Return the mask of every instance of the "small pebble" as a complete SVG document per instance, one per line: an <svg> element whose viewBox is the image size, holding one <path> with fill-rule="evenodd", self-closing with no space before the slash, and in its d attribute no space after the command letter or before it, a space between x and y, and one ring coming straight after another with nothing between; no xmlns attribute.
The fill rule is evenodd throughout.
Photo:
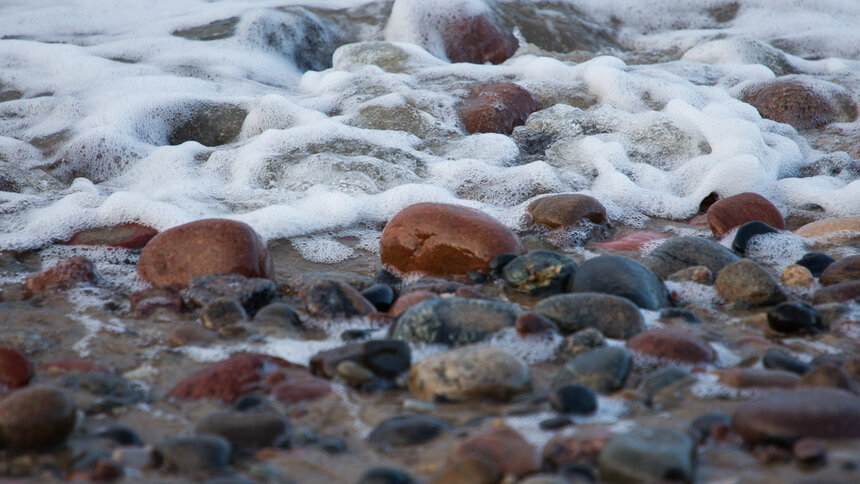
<svg viewBox="0 0 860 484"><path fill-rule="evenodd" d="M395 300L395 294L393 290L390 286L383 284L374 284L361 292L361 294L366 299L379 311L387 311Z"/></svg>
<svg viewBox="0 0 860 484"><path fill-rule="evenodd" d="M369 470L364 473L357 482L356 484L414 484L416 481L410 476L404 472L394 468L384 467L377 467Z"/></svg>
<svg viewBox="0 0 860 484"><path fill-rule="evenodd" d="M491 259L488 265L488 272L491 277L499 278L502 274L504 267L510 262L518 257L518 254L508 253L500 254L496 256Z"/></svg>
<svg viewBox="0 0 860 484"><path fill-rule="evenodd" d="M544 420L539 423L539 427L543 430L555 430L563 428L575 424L570 418L566 417L555 417L548 419Z"/></svg>
<svg viewBox="0 0 860 484"><path fill-rule="evenodd" d="M597 399L595 394L588 386L581 384L568 384L555 389L550 394L549 400L553 408L561 413L589 414L597 411Z"/></svg>
<svg viewBox="0 0 860 484"><path fill-rule="evenodd" d="M234 299L226 298L218 298L206 304L200 311L201 324L206 328L217 330L237 323L247 321L248 317L240 302Z"/></svg>
<svg viewBox="0 0 860 484"><path fill-rule="evenodd" d="M797 264L793 264L786 267L783 271L780 279L783 284L790 287L806 287L811 285L814 281L813 274L805 267Z"/></svg>
<svg viewBox="0 0 860 484"><path fill-rule="evenodd" d="M811 366L794 357L778 349L769 349L762 358L762 363L765 368L770 369L784 370L801 375L805 373L810 369Z"/></svg>

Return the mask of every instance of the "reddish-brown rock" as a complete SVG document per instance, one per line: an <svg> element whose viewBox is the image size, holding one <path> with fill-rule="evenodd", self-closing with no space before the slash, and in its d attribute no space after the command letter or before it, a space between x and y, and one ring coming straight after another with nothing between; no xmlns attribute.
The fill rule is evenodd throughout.
<svg viewBox="0 0 860 484"><path fill-rule="evenodd" d="M70 245L102 245L132 249L141 249L154 237L158 234L158 231L150 227L135 223L127 223L115 226L89 229L77 233L66 243Z"/></svg>
<svg viewBox="0 0 860 484"><path fill-rule="evenodd" d="M533 223L543 225L552 229L573 226L584 220L588 220L594 223L603 223L606 219L605 207L596 199L590 196L578 194L555 194L536 199L529 203L527 210L531 217Z"/></svg>
<svg viewBox="0 0 860 484"><path fill-rule="evenodd" d="M539 469L539 463L536 450L521 434L507 426L498 426L471 436L457 445L452 454L458 458L469 457L481 458L493 463L504 474L512 474L518 476L524 476Z"/></svg>
<svg viewBox="0 0 860 484"><path fill-rule="evenodd" d="M312 400L323 397L332 391L332 385L329 381L309 375L305 376L298 376L294 375L287 378L287 379L273 386L271 392L272 396L278 400L285 403L293 403L301 401Z"/></svg>
<svg viewBox="0 0 860 484"><path fill-rule="evenodd" d="M833 302L837 302L860 301L860 280L845 282L824 287L816 291L813 295L813 304L821 304Z"/></svg>
<svg viewBox="0 0 860 484"><path fill-rule="evenodd" d="M0 401L0 448L26 451L48 449L64 442L73 430L77 414L75 403L64 391L51 387L37 385L15 391Z"/></svg>
<svg viewBox="0 0 860 484"><path fill-rule="evenodd" d="M570 464L595 465L600 452L613 434L605 427L592 427L578 432L562 431L553 436L545 445L542 452L542 460L544 467L551 469L558 469Z"/></svg>
<svg viewBox="0 0 860 484"><path fill-rule="evenodd" d="M74 257L60 262L55 265L28 277L25 282L25 289L34 295L40 295L61 290L68 289L81 282L94 282L95 278L94 267L91 261L83 257Z"/></svg>
<svg viewBox="0 0 860 484"><path fill-rule="evenodd" d="M179 347L187 345L207 346L217 340L218 336L216 332L206 329L200 325L195 323L188 323L175 328L170 333L168 337L168 344L172 347Z"/></svg>
<svg viewBox="0 0 860 484"><path fill-rule="evenodd" d="M854 386L850 375L841 367L831 364L824 364L804 374L797 383L797 387L829 387L842 389L852 391Z"/></svg>
<svg viewBox="0 0 860 484"><path fill-rule="evenodd" d="M389 313L396 317L410 307L422 301L432 299L437 299L439 296L435 293L424 290L417 290L419 291L414 291L404 294L397 298L393 304L389 309Z"/></svg>
<svg viewBox="0 0 860 484"><path fill-rule="evenodd" d="M465 62L481 64L488 62L499 64L512 56L516 50L516 40L511 34L484 15L476 15L456 18L449 20L447 24L443 25L441 33L446 55L451 62Z"/></svg>
<svg viewBox="0 0 860 484"><path fill-rule="evenodd" d="M192 277L198 275L220 273L235 273L250 277L268 278L274 274L270 256L264 243L251 227L243 223L224 219L205 219L174 227L159 234L150 241L142 251L137 268L139 274L148 282L156 286L173 286L181 288L187 287Z"/></svg>
<svg viewBox="0 0 860 484"><path fill-rule="evenodd" d="M418 272L439 275L465 275L470 269L486 273L489 261L497 255L504 253L521 254L525 251L518 238L512 231L499 222L478 210L454 205L433 203L420 203L404 208L389 221L382 233L380 244L380 256L383 264L403 273Z"/></svg>
<svg viewBox="0 0 860 484"><path fill-rule="evenodd" d="M707 212L708 222L714 235L720 237L735 228L752 221L760 221L780 230L785 230L785 224L783 216L773 204L760 195L750 192L746 192L719 200L710 207Z"/></svg>
<svg viewBox="0 0 860 484"><path fill-rule="evenodd" d="M523 125L530 114L543 108L540 102L527 90L513 83L491 83L471 87L468 93L458 106L458 115L464 126L467 133L492 133L511 134L515 126Z"/></svg>
<svg viewBox="0 0 860 484"><path fill-rule="evenodd" d="M716 360L716 352L707 341L696 335L682 331L671 329L655 329L641 332L627 340L627 347L634 352L662 360L694 364L712 362Z"/></svg>
<svg viewBox="0 0 860 484"><path fill-rule="evenodd" d="M150 288L135 292L130 295L130 311L134 317L147 317L160 308L176 313L181 312L184 306L182 296L178 290L172 287L166 286Z"/></svg>
<svg viewBox="0 0 860 484"><path fill-rule="evenodd" d="M528 311L523 313L518 316L514 324L517 333L521 336L551 332L558 332L558 328L554 322L547 318L537 313Z"/></svg>
<svg viewBox="0 0 860 484"><path fill-rule="evenodd" d="M39 371L48 374L59 374L72 372L77 373L102 372L109 372L110 370L106 367L97 363L81 359L59 359L43 363L39 365Z"/></svg>
<svg viewBox="0 0 860 484"><path fill-rule="evenodd" d="M793 388L800 378L797 374L785 371L777 370L742 368L731 368L720 373L718 383L731 387L743 389L750 388Z"/></svg>
<svg viewBox="0 0 860 484"><path fill-rule="evenodd" d="M830 264L819 276L819 280L822 285L827 286L847 282L860 280L860 255L854 256L846 257Z"/></svg>
<svg viewBox="0 0 860 484"><path fill-rule="evenodd" d="M192 374L176 384L169 393L170 397L182 400L195 400L204 398L219 399L230 403L245 394L260 388L266 377L280 368L297 368L298 366L280 358L263 354L251 353L245 353L232 356L227 359L212 364Z"/></svg>
<svg viewBox="0 0 860 484"><path fill-rule="evenodd" d="M657 241L668 239L668 235L658 233L649 231L638 231L629 233L606 242L599 242L596 245L617 251L639 251L645 245Z"/></svg>
<svg viewBox="0 0 860 484"><path fill-rule="evenodd" d="M821 127L833 122L851 122L857 117L857 108L846 90L832 83L793 76L788 76L753 84L743 89L740 96L741 100L754 106L762 117L791 125L798 129L812 129Z"/></svg>
<svg viewBox="0 0 860 484"><path fill-rule="evenodd" d="M26 356L16 349L11 347L2 346L0 349L0 393L26 386L32 378L33 374L33 366Z"/></svg>

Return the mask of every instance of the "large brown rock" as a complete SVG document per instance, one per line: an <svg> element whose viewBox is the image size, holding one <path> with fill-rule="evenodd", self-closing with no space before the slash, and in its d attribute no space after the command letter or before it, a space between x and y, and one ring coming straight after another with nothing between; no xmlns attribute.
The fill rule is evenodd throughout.
<svg viewBox="0 0 860 484"><path fill-rule="evenodd" d="M707 341L691 333L672 329L654 329L637 334L627 341L627 347L633 352L662 360L692 364L708 363L716 360L716 352Z"/></svg>
<svg viewBox="0 0 860 484"><path fill-rule="evenodd" d="M13 393L0 402L0 446L20 450L37 450L49 448L60 444L65 441L73 429L76 418L76 408L74 402L62 390L45 386L33 386Z"/></svg>
<svg viewBox="0 0 860 484"><path fill-rule="evenodd" d="M270 256L264 243L251 227L243 223L224 219L203 219L175 227L161 233L152 239L143 250L139 259L137 269L142 278L156 286L173 286L182 288L187 287L192 277L199 275L219 273L235 273L250 277L270 278L274 272Z"/></svg>
<svg viewBox="0 0 860 484"><path fill-rule="evenodd" d="M493 133L512 134L514 127L523 125L531 113L543 109L542 104L527 90L513 83L504 82L476 85L471 87L467 95L458 106L458 115L468 133Z"/></svg>
<svg viewBox="0 0 860 484"><path fill-rule="evenodd" d="M798 129L812 129L821 127L833 122L852 122L857 116L857 107L851 99L850 93L840 86L824 81L798 76L787 76L757 83L743 88L739 99L756 107L762 117L791 125Z"/></svg>
<svg viewBox="0 0 860 484"><path fill-rule="evenodd" d="M754 306L775 304L785 300L786 296L774 278L763 268L749 259L742 259L726 266L717 276L714 282L714 287L722 299L727 303L741 306L746 305Z"/></svg>
<svg viewBox="0 0 860 484"><path fill-rule="evenodd" d="M819 280L822 285L827 286L851 281L860 280L860 256L850 256L836 261L828 266L819 277Z"/></svg>
<svg viewBox="0 0 860 484"><path fill-rule="evenodd" d="M760 221L780 230L785 229L784 218L778 209L770 202L760 195L750 192L746 192L719 200L708 209L707 216L708 222L714 235L720 237L736 227L752 221Z"/></svg>
<svg viewBox="0 0 860 484"><path fill-rule="evenodd" d="M80 256L64 260L55 265L28 277L24 284L26 290L31 294L40 295L62 290L68 289L81 282L95 282L95 276L93 263L84 257Z"/></svg>
<svg viewBox="0 0 860 484"><path fill-rule="evenodd" d="M518 238L512 231L494 219L477 210L454 205L433 203L419 203L404 208L389 221L382 233L380 244L380 256L383 264L403 273L418 272L439 275L465 275L470 269L486 273L489 260L502 253L512 253L521 254L525 251Z"/></svg>
<svg viewBox="0 0 860 484"><path fill-rule="evenodd" d="M263 354L245 353L232 356L227 359L212 364L198 371L179 382L170 390L169 396L180 400L219 399L230 403L243 395L262 387L265 379L279 368L296 368L297 366L283 359Z"/></svg>
<svg viewBox="0 0 860 484"><path fill-rule="evenodd" d="M575 194L555 194L536 199L529 203L527 210L531 216L533 222L553 229L561 227L573 226L584 220L588 220L594 223L603 223L606 218L606 212L604 206L596 199L587 195Z"/></svg>

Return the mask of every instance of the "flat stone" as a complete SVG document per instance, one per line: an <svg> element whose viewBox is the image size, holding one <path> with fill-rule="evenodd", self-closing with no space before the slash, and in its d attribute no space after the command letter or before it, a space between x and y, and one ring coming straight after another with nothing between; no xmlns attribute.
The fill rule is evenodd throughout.
<svg viewBox="0 0 860 484"><path fill-rule="evenodd" d="M784 301L786 297L779 285L767 271L753 261L746 259L742 259L727 266L718 274L713 286L726 303L736 303L754 305L770 305Z"/></svg>
<svg viewBox="0 0 860 484"><path fill-rule="evenodd" d="M506 82L477 84L470 87L468 93L457 106L458 115L467 133L498 133L510 135L516 126L522 126L530 114L543 108L542 104L527 90L514 83Z"/></svg>
<svg viewBox="0 0 860 484"><path fill-rule="evenodd" d="M134 292L130 296L130 311L133 316L138 318L142 318L150 316L156 311L160 309L175 313L181 312L184 307L184 302L182 296L178 290L172 287L167 286L159 287L149 288Z"/></svg>
<svg viewBox="0 0 860 484"><path fill-rule="evenodd" d="M408 474L398 469L387 467L376 467L366 471L359 479L356 484L416 484L416 481Z"/></svg>
<svg viewBox="0 0 860 484"><path fill-rule="evenodd" d="M299 402L319 399L329 395L332 391L332 384L326 380L309 375L299 373L298 375L294 375L285 380L273 385L271 389L271 395L279 401L289 404Z"/></svg>
<svg viewBox="0 0 860 484"><path fill-rule="evenodd" d="M96 246L100 245L131 249L141 249L154 237L158 234L158 231L150 227L136 223L127 223L114 226L94 228L81 231L76 233L67 243L69 245L79 245Z"/></svg>
<svg viewBox="0 0 860 484"><path fill-rule="evenodd" d="M383 421L374 428L368 436L368 441L376 446L387 447L392 447L425 443L435 438L444 432L450 431L451 427L446 423L435 417L427 415L413 415L401 415L389 418Z"/></svg>
<svg viewBox="0 0 860 484"><path fill-rule="evenodd" d="M705 266L714 274L718 274L724 267L740 259L737 255L716 242L698 237L685 236L673 238L665 242L647 255L644 260L644 265L650 269L659 277L665 279L679 270L694 266Z"/></svg>
<svg viewBox="0 0 860 484"><path fill-rule="evenodd" d="M553 229L574 226L585 220L598 224L603 223L606 219L606 211L604 206L594 197L578 194L555 194L538 198L530 202L526 209L532 218L532 222Z"/></svg>
<svg viewBox="0 0 860 484"><path fill-rule="evenodd" d="M672 274L668 278L668 280L678 282L692 282L704 285L712 285L714 280L714 276L710 269L705 266L692 266L680 270Z"/></svg>
<svg viewBox="0 0 860 484"><path fill-rule="evenodd" d="M606 394L616 391L622 387L629 373L631 365L631 357L629 352L623 348L615 347L601 347L581 354L568 361L556 375L551 385L554 389L568 384L579 383L586 385L597 393Z"/></svg>
<svg viewBox="0 0 860 484"><path fill-rule="evenodd" d="M81 359L59 359L46 362L39 365L39 371L46 374L53 375L69 373L106 372L111 372L108 368L98 363L92 361Z"/></svg>
<svg viewBox="0 0 860 484"><path fill-rule="evenodd" d="M26 451L47 449L62 444L73 430L77 415L76 406L72 400L64 391L48 386L32 386L27 388L15 391L0 401L0 447Z"/></svg>
<svg viewBox="0 0 860 484"><path fill-rule="evenodd" d="M275 296L276 287L272 280L261 278L249 278L239 274L227 273L229 274L209 274L194 276L191 280L187 292L188 299L198 306L204 306L216 300L225 298L235 300L240 303L249 316L253 316L260 309L269 303Z"/></svg>
<svg viewBox="0 0 860 484"><path fill-rule="evenodd" d="M568 288L570 292L593 292L610 294L627 298L643 309L655 310L668 305L668 293L663 283L656 275L643 265L631 259L613 255L606 255L590 259L581 265L570 280Z"/></svg>
<svg viewBox="0 0 860 484"><path fill-rule="evenodd" d="M491 462L482 458L471 456L456 459L450 463L435 477L430 481L430 484L493 484L498 483L502 476L500 470Z"/></svg>
<svg viewBox="0 0 860 484"><path fill-rule="evenodd" d="M715 361L717 356L715 351L708 342L700 337L688 332L672 329L654 329L637 334L627 341L627 346L632 352L661 360L691 364L701 364Z"/></svg>
<svg viewBox="0 0 860 484"><path fill-rule="evenodd" d="M820 304L856 301L860 301L860 281L850 281L824 287L816 291L813 295L813 304Z"/></svg>
<svg viewBox="0 0 860 484"><path fill-rule="evenodd" d="M391 334L391 338L416 343L427 343L457 346L476 342L504 328L513 327L522 311L510 305L493 301L452 297L424 301L411 307L399 316Z"/></svg>
<svg viewBox="0 0 860 484"><path fill-rule="evenodd" d="M823 364L811 370L802 376L797 383L797 388L808 387L824 387L837 388L854 392L855 386L850 375L841 367L831 364Z"/></svg>
<svg viewBox="0 0 860 484"><path fill-rule="evenodd" d="M778 349L770 349L765 354L762 359L763 366L768 369L783 370L801 375L810 370L810 365Z"/></svg>
<svg viewBox="0 0 860 484"><path fill-rule="evenodd" d="M502 273L505 282L516 291L533 295L546 294L552 294L562 292L568 280L575 272L577 265L573 258L547 250L536 250L517 257L504 266Z"/></svg>
<svg viewBox="0 0 860 484"><path fill-rule="evenodd" d="M648 231L635 231L615 238L606 242L600 242L596 243L597 246L617 251L640 251L645 245L655 243L658 241L668 239L669 235Z"/></svg>
<svg viewBox="0 0 860 484"><path fill-rule="evenodd" d="M607 337L619 339L626 339L641 331L645 328L644 318L638 308L629 300L615 295L582 292L584 293L566 294L549 297L542 300L533 307L533 311L553 321L558 327L562 334L571 334L586 328L593 328L598 330Z"/></svg>
<svg viewBox="0 0 860 484"><path fill-rule="evenodd" d="M538 334L553 333L558 332L558 327L553 321L539 314L532 312L524 312L519 316L515 322L515 329L520 336L525 336Z"/></svg>
<svg viewBox="0 0 860 484"><path fill-rule="evenodd" d="M830 243L839 244L852 240L856 240L860 231L860 216L853 216L851 217L846 217L827 219L812 222L797 229L794 233L802 237L814 239L823 239Z"/></svg>
<svg viewBox="0 0 860 484"><path fill-rule="evenodd" d="M178 382L169 392L169 396L181 400L195 400L204 398L219 399L228 402L233 402L241 396L259 388L265 378L279 368L297 368L298 366L280 358L263 354L251 353L243 353L209 365Z"/></svg>
<svg viewBox="0 0 860 484"><path fill-rule="evenodd" d="M820 283L825 286L860 280L860 255L856 256L850 256L836 261L825 268L819 278Z"/></svg>
<svg viewBox="0 0 860 484"><path fill-rule="evenodd" d="M689 436L677 430L665 428L643 428L639 427L628 433L613 436L606 444L601 451L598 464L602 481L623 483L654 482L669 479L674 481L693 482L693 471L694 445Z"/></svg>
<svg viewBox="0 0 860 484"><path fill-rule="evenodd" d="M712 205L707 212L709 224L714 235L721 237L731 230L748 222L759 221L779 230L785 230L785 222L783 216L773 204L760 195L750 192L746 192L721 199Z"/></svg>

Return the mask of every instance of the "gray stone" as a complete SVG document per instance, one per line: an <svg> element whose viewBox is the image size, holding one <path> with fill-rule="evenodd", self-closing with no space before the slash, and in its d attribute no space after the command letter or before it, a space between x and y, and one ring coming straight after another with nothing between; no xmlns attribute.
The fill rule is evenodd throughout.
<svg viewBox="0 0 860 484"><path fill-rule="evenodd" d="M671 275L682 269L693 266L705 266L714 274L718 273L727 265L740 259L740 257L718 243L699 237L685 236L672 238L658 247L645 257L644 264L659 277L665 280Z"/></svg>
<svg viewBox="0 0 860 484"><path fill-rule="evenodd" d="M585 262L578 268L569 283L569 292L593 292L611 294L629 299L641 308L655 310L669 305L668 300L668 293L663 283L656 275L643 265L631 259L620 256L609 255L596 257Z"/></svg>
<svg viewBox="0 0 860 484"><path fill-rule="evenodd" d="M606 394L613 392L621 388L629 373L631 365L631 356L627 350L617 347L602 347L584 353L567 362L554 378L552 386L556 388L573 383L581 383L588 386L597 393Z"/></svg>
<svg viewBox="0 0 860 484"><path fill-rule="evenodd" d="M556 355L563 360L568 360L578 355L599 347L606 346L605 338L601 332L593 328L587 328L576 332L566 337L556 350Z"/></svg>
<svg viewBox="0 0 860 484"><path fill-rule="evenodd" d="M277 447L289 441L290 427L285 418L275 413L263 412L245 412L229 411L211 414L199 422L196 427L196 433L218 435L228 440L234 452L252 452L257 449L265 447Z"/></svg>
<svg viewBox="0 0 860 484"><path fill-rule="evenodd" d="M606 294L592 293L577 293L553 296L542 300L534 306L533 311L554 321L562 334L570 334L586 328L593 328L598 330L604 335L610 338L625 339L641 331L645 328L644 318L636 305L623 297Z"/></svg>
<svg viewBox="0 0 860 484"><path fill-rule="evenodd" d="M392 338L417 343L431 343L455 346L476 342L506 327L513 327L517 318L522 311L510 305L493 301L452 297L422 301L412 306L400 315L395 324L392 334Z"/></svg>
<svg viewBox="0 0 860 484"><path fill-rule="evenodd" d="M786 299L785 295L776 280L764 269L753 261L746 259L742 259L726 266L717 276L714 286L719 295L728 303L754 306L776 304Z"/></svg>
<svg viewBox="0 0 860 484"><path fill-rule="evenodd" d="M164 468L186 474L209 473L220 472L226 469L229 463L231 454L231 447L229 441L221 436L211 435L198 435L190 437L176 437L167 439L156 445L154 452L155 460Z"/></svg>
<svg viewBox="0 0 860 484"><path fill-rule="evenodd" d="M681 382L688 384L694 384L697 380L687 369L676 366L670 366L655 371L644 378L639 386L639 390L643 395L646 404L652 405L654 397L662 391Z"/></svg>
<svg viewBox="0 0 860 484"><path fill-rule="evenodd" d="M227 274L210 274L194 276L191 280L187 292L188 299L198 306L205 306L219 299L225 298L237 300L249 315L253 316L258 310L266 305L274 298L276 289L275 285L271 280L262 278L249 278L239 274L231 273Z"/></svg>
<svg viewBox="0 0 860 484"><path fill-rule="evenodd" d="M425 415L411 414L413 415L401 415L389 418L383 421L372 430L368 437L368 441L377 446L396 446L420 444L433 439L442 433L451 430L449 425L436 417Z"/></svg>
<svg viewBox="0 0 860 484"><path fill-rule="evenodd" d="M568 279L574 272L577 266L576 262L570 257L547 250L537 250L517 257L504 266L502 273L507 284L518 291L534 295L541 294L551 294L563 292L564 286Z"/></svg>
<svg viewBox="0 0 860 484"><path fill-rule="evenodd" d="M694 446L690 437L678 430L663 428L637 428L628 433L613 436L601 451L598 460L601 482L626 483L654 482L667 480L689 482L693 481L693 466Z"/></svg>

